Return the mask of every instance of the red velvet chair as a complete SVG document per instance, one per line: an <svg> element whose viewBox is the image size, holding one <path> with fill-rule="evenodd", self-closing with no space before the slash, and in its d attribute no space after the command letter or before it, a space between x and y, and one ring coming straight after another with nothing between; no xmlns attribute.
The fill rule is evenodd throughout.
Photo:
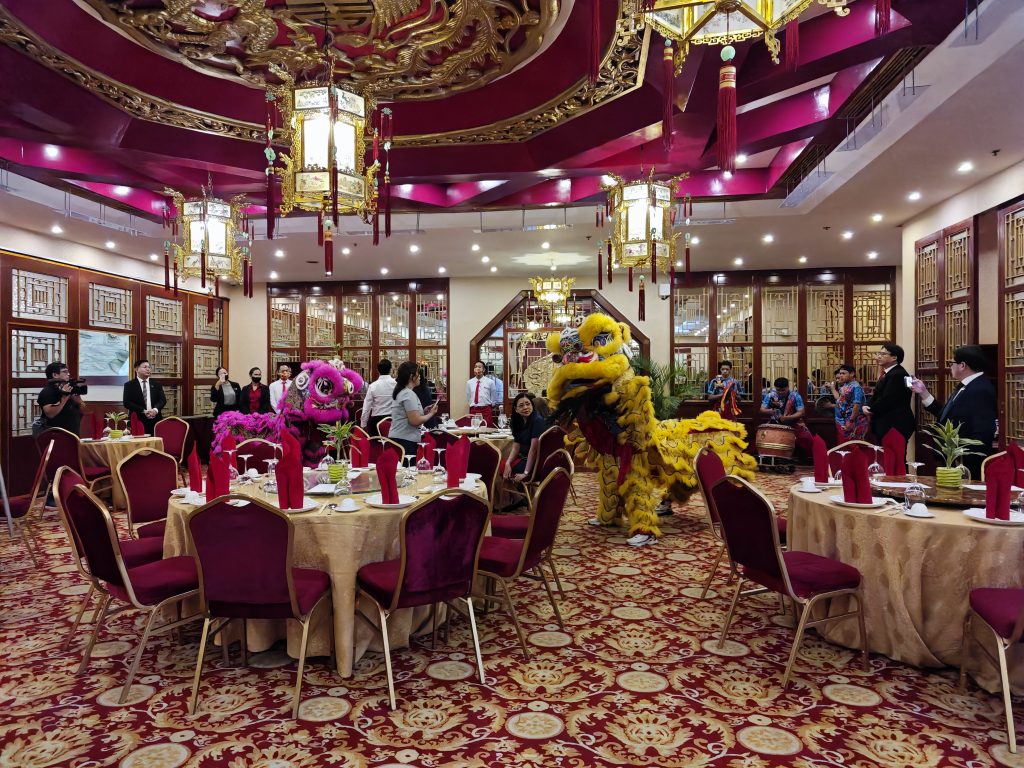
<svg viewBox="0 0 1024 768"><path fill-rule="evenodd" d="M472 415L466 415L456 419L455 423L457 427L472 427Z"/></svg>
<svg viewBox="0 0 1024 768"><path fill-rule="evenodd" d="M382 451L386 449L391 449L399 456L399 466L402 466L402 458L405 455L405 451L401 444L386 437L378 436L370 437L369 446L369 463L376 463L377 459Z"/></svg>
<svg viewBox="0 0 1024 768"><path fill-rule="evenodd" d="M858 450L862 451L869 465L876 461L876 453L873 444L862 440L850 440L826 451L829 465L830 476L835 477L836 473L841 469L843 456L838 452ZM878 454L878 460L881 461L881 451Z"/></svg>
<svg viewBox="0 0 1024 768"><path fill-rule="evenodd" d="M94 628L87 643L77 674L83 674L87 669L92 651L113 599L125 603L109 615L136 608L146 612L147 618L142 636L119 698L119 703L125 703L150 635L163 634L200 617L196 615L167 622L154 628L154 620L164 614L164 609L197 595L197 577L195 561L191 556L172 557L132 567L123 558L113 521L104 504L91 492L81 485L70 490L61 513L74 541L80 545L88 565L78 562L80 572L87 573L101 599ZM75 557L81 560L77 547L72 547Z"/></svg>
<svg viewBox="0 0 1024 768"><path fill-rule="evenodd" d="M377 426L378 436L384 437L388 437L389 435L391 424L391 418L383 418L378 422Z"/></svg>
<svg viewBox="0 0 1024 768"><path fill-rule="evenodd" d="M70 467L83 477L90 490L95 492L99 488L105 486L109 489L112 480L110 467L85 467L82 462L80 450L80 440L78 436L64 429L53 427L42 432L36 439L40 454L49 441L53 440L53 448L46 469L46 477L51 487L54 482L58 468L62 466Z"/></svg>
<svg viewBox="0 0 1024 768"><path fill-rule="evenodd" d="M154 449L139 449L122 459L115 468L116 475L124 490L126 501L129 532L133 538L164 537L169 500L172 491L178 487L178 463L174 456Z"/></svg>
<svg viewBox="0 0 1024 768"><path fill-rule="evenodd" d="M560 426L556 425L550 427L538 437L538 454L530 476L524 479L520 485L522 490L510 489L510 492L519 495L523 495L530 500L540 484L545 478L543 467L549 456L558 450L564 448L565 433ZM570 488L571 486L571 474L570 476Z"/></svg>
<svg viewBox="0 0 1024 768"><path fill-rule="evenodd" d="M482 544L478 569L481 575L495 579L502 588L503 598L492 595L482 596L486 601L501 604L506 607L512 619L525 657L529 660L529 653L515 608L510 585L512 581L524 574L533 571L542 581L559 625L564 627L558 607L546 577L540 566L546 551L552 547L568 493L570 479L564 469L558 468L553 471L540 485L531 504L530 520L524 539L514 539L497 536L486 536Z"/></svg>
<svg viewBox="0 0 1024 768"><path fill-rule="evenodd" d="M488 505L481 497L461 489L449 489L433 495L410 508L403 514L399 533L400 551L398 559L364 565L357 573L357 596L365 596L377 607L383 641L391 709L397 708L387 626L388 617L397 610L462 600L467 607L480 681L484 683L484 672L471 595L482 541L490 513Z"/></svg>
<svg viewBox="0 0 1024 768"><path fill-rule="evenodd" d="M441 465L446 467L446 450L455 442L459 439L459 436L453 434L443 429L432 429L430 432L434 439L436 448L446 449L439 454L440 458L439 460ZM437 459L435 455L434 462L436 463Z"/></svg>
<svg viewBox="0 0 1024 768"><path fill-rule="evenodd" d="M718 543L716 558L707 578L704 583L700 598L705 599L726 550L726 544L722 534L720 520L710 490L718 481L726 476L724 465L717 453L706 446L696 455L695 470L698 487L704 501L708 526L713 537ZM735 575L735 563L731 563L729 584Z"/></svg>
<svg viewBox="0 0 1024 768"><path fill-rule="evenodd" d="M251 438L241 442L237 445L236 462L237 468L240 473L244 471L244 465L249 469L255 468L259 474L267 474L267 460L278 459L282 458L282 449L280 445L260 438ZM244 463L241 459L242 454L251 457Z"/></svg>
<svg viewBox="0 0 1024 768"><path fill-rule="evenodd" d="M46 468L50 459L54 444L51 440L44 449L35 473L30 494L6 498L7 510L12 526L19 530L20 536L25 545L34 566L39 568L39 560L38 555L39 545L32 527L30 516L37 506L38 501L40 507L45 504L46 497L43 488Z"/></svg>
<svg viewBox="0 0 1024 768"><path fill-rule="evenodd" d="M970 609L965 620L961 648L960 690L964 691L966 680L966 651L971 638L972 619L976 616L994 636L997 651L996 660L999 667L1006 724L1008 750L1013 754L1017 751L1007 659L1007 652L1010 647L1020 642L1024 636L1024 588L977 588L971 590L969 596ZM991 653L983 647L986 653L991 657Z"/></svg>
<svg viewBox="0 0 1024 768"><path fill-rule="evenodd" d="M178 471L183 483L187 472L187 458L188 438L191 426L183 419L176 417L166 417L157 422L154 428L154 436L162 439L164 452L174 457L178 465Z"/></svg>
<svg viewBox="0 0 1024 768"><path fill-rule="evenodd" d="M805 629L830 622L854 617L858 619L862 648L862 662L866 672L868 668L868 652L860 590L861 574L855 567L810 552L782 551L775 512L769 500L743 479L727 475L716 482L711 491L730 558L739 568L739 577L717 647L723 647L740 595L774 592L790 598L801 611L793 645L782 681L783 688L787 687ZM819 602L846 595L854 597L858 609L819 619L810 619ZM758 587L743 591L744 581L753 581Z"/></svg>
<svg viewBox="0 0 1024 768"><path fill-rule="evenodd" d="M189 550L196 553L203 625L189 710L194 715L198 701L199 686L206 646L214 622L219 621L212 631L215 635L235 619L250 619L295 619L302 625L302 635L291 717L296 717L299 706L309 627L313 613L322 605L330 608L330 576L319 569L294 567L292 562L294 526L286 514L259 499L231 493L192 511L187 520Z"/></svg>
<svg viewBox="0 0 1024 768"><path fill-rule="evenodd" d="M488 507L493 511L498 485L501 453L495 446L484 440L473 440L470 444L470 450L467 467L468 472L479 474L482 482L487 490Z"/></svg>

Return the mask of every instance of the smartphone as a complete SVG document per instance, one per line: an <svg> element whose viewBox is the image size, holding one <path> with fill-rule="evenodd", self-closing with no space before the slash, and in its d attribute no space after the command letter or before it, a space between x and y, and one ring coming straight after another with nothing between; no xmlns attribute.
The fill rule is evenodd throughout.
<svg viewBox="0 0 1024 768"><path fill-rule="evenodd" d="M913 380L914 380L912 376L906 376L904 379L906 388L911 388L912 386Z"/></svg>

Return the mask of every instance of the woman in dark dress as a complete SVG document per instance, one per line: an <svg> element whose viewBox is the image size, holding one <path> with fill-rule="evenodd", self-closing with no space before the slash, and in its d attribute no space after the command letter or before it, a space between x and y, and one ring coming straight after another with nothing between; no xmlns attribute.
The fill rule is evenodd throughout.
<svg viewBox="0 0 1024 768"><path fill-rule="evenodd" d="M520 482L531 476L539 453L539 438L546 428L544 420L534 408L533 401L529 393L521 393L513 400L512 407L511 427L517 448L517 454L503 465L503 478Z"/></svg>
<svg viewBox="0 0 1024 768"><path fill-rule="evenodd" d="M425 412L438 400L434 383L429 380L429 373L426 366L419 366L419 383L413 390L419 399L424 412ZM440 425L440 417L436 415L425 423L427 429L433 429Z"/></svg>

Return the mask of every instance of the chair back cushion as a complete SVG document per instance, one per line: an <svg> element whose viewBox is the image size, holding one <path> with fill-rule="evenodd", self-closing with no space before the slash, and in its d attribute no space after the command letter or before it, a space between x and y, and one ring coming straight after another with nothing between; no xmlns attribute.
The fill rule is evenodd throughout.
<svg viewBox="0 0 1024 768"><path fill-rule="evenodd" d="M175 417L159 420L154 427L154 436L161 438L163 442L163 451L174 457L179 464L185 460L185 451L189 427L188 423Z"/></svg>
<svg viewBox="0 0 1024 768"><path fill-rule="evenodd" d="M556 451L564 447L565 433L559 426L552 426L542 433L538 442L538 453L536 462L534 466L533 479L539 480L543 478L542 470L547 459Z"/></svg>
<svg viewBox="0 0 1024 768"><path fill-rule="evenodd" d="M697 456L695 467L698 484L705 501L709 516L713 523L719 524L719 515L712 496L709 491L720 479L726 476L723 463L719 455L712 450L704 449Z"/></svg>
<svg viewBox="0 0 1024 768"><path fill-rule="evenodd" d="M776 591L786 592L785 579L777 535L775 514L769 502L744 481L734 477L726 477L719 480L711 489L711 495L718 512L723 536L728 548L730 559L743 567L744 576Z"/></svg>
<svg viewBox="0 0 1024 768"><path fill-rule="evenodd" d="M153 450L142 449L134 452L121 461L116 468L116 472L122 484L128 504L129 515L133 525L138 525L167 518L168 504L171 493L177 486L178 480L177 461L172 455Z"/></svg>
<svg viewBox="0 0 1024 768"><path fill-rule="evenodd" d="M391 418L383 418L377 425L378 435L386 437L389 436L391 424Z"/></svg>
<svg viewBox="0 0 1024 768"><path fill-rule="evenodd" d="M486 441L473 441L470 445L469 457L466 471L479 474L489 494L493 494L501 460L501 453Z"/></svg>
<svg viewBox="0 0 1024 768"><path fill-rule="evenodd" d="M77 545L81 545L81 551L88 563L89 570L94 577L116 586L124 586L120 571L117 565L116 540L112 538L108 524L110 518L105 508L84 487L73 487L67 496L64 508L67 520Z"/></svg>
<svg viewBox="0 0 1024 768"><path fill-rule="evenodd" d="M421 506L411 509L402 522L402 557L404 561L404 573L394 607L421 605L462 597L470 593L482 537L487 525L489 510L485 500L470 493L458 493L448 500L439 494Z"/></svg>
<svg viewBox="0 0 1024 768"><path fill-rule="evenodd" d="M455 422L458 427L468 427L472 425L472 415L466 415L461 417L457 418Z"/></svg>
<svg viewBox="0 0 1024 768"><path fill-rule="evenodd" d="M251 456L247 461L247 467L251 469L255 468L259 474L266 474L267 470L266 461L273 459L280 459L282 455L282 449L277 445L269 441L259 438L253 438L243 441L237 445L236 461L239 472L243 470L243 461L239 458L242 454Z"/></svg>
<svg viewBox="0 0 1024 768"><path fill-rule="evenodd" d="M851 440L841 444L829 450L827 454L830 472L833 478L842 467L843 455L838 452L845 451L850 452L855 450L859 450L863 453L868 465L872 464L876 459L876 455L872 445L864 441Z"/></svg>
<svg viewBox="0 0 1024 768"><path fill-rule="evenodd" d="M523 571L533 568L541 559L545 551L553 545L568 493L570 481L568 473L563 469L555 469L543 482L533 500L532 520L525 544L525 556L522 566Z"/></svg>
<svg viewBox="0 0 1024 768"><path fill-rule="evenodd" d="M557 449L548 456L541 469L541 473L538 477L542 478L546 477L557 468L562 468L571 476L573 472L573 463L567 451L563 449Z"/></svg>
<svg viewBox="0 0 1024 768"><path fill-rule="evenodd" d="M216 603L275 604L288 604L291 599L288 580L292 524L284 515L251 499L243 506L234 506L228 503L230 496L222 498L195 511L188 519L188 530L200 568L200 586L204 600L216 616Z"/></svg>
<svg viewBox="0 0 1024 768"><path fill-rule="evenodd" d="M46 477L52 483L55 478L57 469L62 466L68 466L83 475L79 450L80 442L77 436L65 430L58 428L52 428L42 432L36 440L42 455L50 441L53 440L53 448L46 469Z"/></svg>

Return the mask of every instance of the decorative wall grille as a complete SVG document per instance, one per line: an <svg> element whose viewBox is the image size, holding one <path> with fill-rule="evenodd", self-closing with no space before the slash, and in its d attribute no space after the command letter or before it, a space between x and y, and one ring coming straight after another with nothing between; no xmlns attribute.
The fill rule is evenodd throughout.
<svg viewBox="0 0 1024 768"><path fill-rule="evenodd" d="M69 314L69 281L65 277L45 274L16 268L11 271L12 303L12 317L59 323L63 324L68 322Z"/></svg>
<svg viewBox="0 0 1024 768"><path fill-rule="evenodd" d="M196 377L201 377L216 378L216 370L222 363L222 353L219 347L196 344L193 349L193 375Z"/></svg>
<svg viewBox="0 0 1024 768"><path fill-rule="evenodd" d="M322 347L333 348L336 338L336 314L333 300L314 298L308 298L306 309L306 345L310 347Z"/></svg>
<svg viewBox="0 0 1024 768"><path fill-rule="evenodd" d="M710 325L709 310L709 292L707 288L682 288L675 291L673 297L673 331L675 339L707 343Z"/></svg>
<svg viewBox="0 0 1024 768"><path fill-rule="evenodd" d="M182 374L182 344L178 343L157 341L149 341L146 345L146 356L150 362L153 375L159 378L181 378Z"/></svg>
<svg viewBox="0 0 1024 768"><path fill-rule="evenodd" d="M447 344L448 322L448 303L446 294L441 293L433 294L416 294L416 342L417 348L428 346L443 346Z"/></svg>
<svg viewBox="0 0 1024 768"><path fill-rule="evenodd" d="M972 228L964 228L946 235L945 240L944 266L946 299L952 299L964 296L970 291L972 285L971 250Z"/></svg>
<svg viewBox="0 0 1024 768"><path fill-rule="evenodd" d="M210 385L194 385L193 390L193 414L200 415L212 416L214 406L210 398Z"/></svg>
<svg viewBox="0 0 1024 768"><path fill-rule="evenodd" d="M1001 382L1003 388L1000 415L1000 431L1006 440L1024 441L1024 204L1016 204L998 212L1001 285L1003 308L1000 326L999 347L1002 352L1000 363Z"/></svg>
<svg viewBox="0 0 1024 768"><path fill-rule="evenodd" d="M13 378L45 377L45 367L52 362L67 362L67 333L51 332L23 329L12 329L11 334L12 367L11 372Z"/></svg>
<svg viewBox="0 0 1024 768"><path fill-rule="evenodd" d="M194 322L194 334L196 338L209 339L219 341L222 339L223 327L223 311L219 306L215 308L212 321L207 323L208 311L206 306L197 303L193 306Z"/></svg>
<svg viewBox="0 0 1024 768"><path fill-rule="evenodd" d="M807 291L808 341L831 342L840 342L844 340L844 315L845 299L843 286L810 286Z"/></svg>
<svg viewBox="0 0 1024 768"><path fill-rule="evenodd" d="M155 296L146 296L146 333L181 336L183 331L182 324L183 304L181 300L163 298Z"/></svg>
<svg viewBox="0 0 1024 768"><path fill-rule="evenodd" d="M384 347L407 347L409 343L409 331L410 299L409 294L385 294L378 296L379 306L379 312L378 329L380 345Z"/></svg>
<svg viewBox="0 0 1024 768"><path fill-rule="evenodd" d="M89 298L88 317L88 322L90 326L131 330L133 325L132 304L133 291L90 282L88 293Z"/></svg>
<svg viewBox="0 0 1024 768"><path fill-rule="evenodd" d="M916 269L917 305L934 302L938 297L938 241L932 241L918 247L916 254Z"/></svg>
<svg viewBox="0 0 1024 768"><path fill-rule="evenodd" d="M798 295L798 290L796 286L780 288L765 288L761 294L762 340L767 343L776 342L791 342L798 338L798 320L799 316Z"/></svg>
<svg viewBox="0 0 1024 768"><path fill-rule="evenodd" d="M270 299L270 341L272 347L298 347L300 343L300 299L290 297L275 297Z"/></svg>
<svg viewBox="0 0 1024 768"><path fill-rule="evenodd" d="M166 400L166 404L162 413L165 416L181 416L180 387L177 385L164 385L163 388Z"/></svg>
<svg viewBox="0 0 1024 768"><path fill-rule="evenodd" d="M372 345L372 332L373 314L372 297L368 295L345 297L343 301L343 323L342 344L346 347L367 347Z"/></svg>
<svg viewBox="0 0 1024 768"><path fill-rule="evenodd" d="M37 404L37 399L40 389L39 387L30 388L14 387L12 393L11 428L13 437L31 436L32 430L32 422L39 413L39 408Z"/></svg>

